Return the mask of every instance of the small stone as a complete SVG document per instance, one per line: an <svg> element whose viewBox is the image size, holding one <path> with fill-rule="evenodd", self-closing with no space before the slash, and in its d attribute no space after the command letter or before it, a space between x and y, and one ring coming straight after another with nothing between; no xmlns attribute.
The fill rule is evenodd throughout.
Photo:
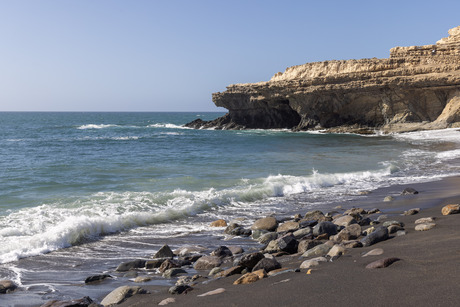
<svg viewBox="0 0 460 307"><path fill-rule="evenodd" d="M420 223L422 224L418 224L415 226L415 230L418 231L426 231L431 229L435 227L437 225L434 223Z"/></svg>
<svg viewBox="0 0 460 307"><path fill-rule="evenodd" d="M383 214L379 216L378 215L377 222L379 222L383 221L383 220L388 218L388 216L384 214Z"/></svg>
<svg viewBox="0 0 460 307"><path fill-rule="evenodd" d="M145 260L137 259L137 260L121 263L116 269L116 271L121 272L128 271L134 269L146 267L145 266L146 261Z"/></svg>
<svg viewBox="0 0 460 307"><path fill-rule="evenodd" d="M232 229L229 234L235 236L248 237L252 234L252 230L248 229L246 229L243 227L237 227L233 229Z"/></svg>
<svg viewBox="0 0 460 307"><path fill-rule="evenodd" d="M332 237L330 237L331 240L339 242L344 241L353 240L359 238L361 235L362 229L361 231L361 226L357 224L353 224L348 226L343 229L336 235Z"/></svg>
<svg viewBox="0 0 460 307"><path fill-rule="evenodd" d="M174 254L168 245L163 245L153 257L154 258L173 258L174 256Z"/></svg>
<svg viewBox="0 0 460 307"><path fill-rule="evenodd" d="M240 226L240 225L234 222L231 222L226 228L224 231L224 233L231 234L231 232L235 229L242 226Z"/></svg>
<svg viewBox="0 0 460 307"><path fill-rule="evenodd" d="M374 249L362 255L362 257L372 256L376 256L381 255L384 253L384 250L380 248L375 248L377 249Z"/></svg>
<svg viewBox="0 0 460 307"><path fill-rule="evenodd" d="M142 294L147 293L147 291L137 286L122 286L117 288L108 294L101 302L101 304L105 306L118 304L125 300L127 298L137 294Z"/></svg>
<svg viewBox="0 0 460 307"><path fill-rule="evenodd" d="M308 269L312 267L317 266L322 262L327 262L327 258L323 257L319 257L315 258L303 261L300 266L300 269Z"/></svg>
<svg viewBox="0 0 460 307"><path fill-rule="evenodd" d="M383 201L386 202L390 202L394 200L394 197L390 196L386 196Z"/></svg>
<svg viewBox="0 0 460 307"><path fill-rule="evenodd" d="M13 291L17 288L17 285L11 280L0 280L0 294L9 293Z"/></svg>
<svg viewBox="0 0 460 307"><path fill-rule="evenodd" d="M136 283L142 283L147 282L152 280L152 278L147 276L139 276L135 278L134 281Z"/></svg>
<svg viewBox="0 0 460 307"><path fill-rule="evenodd" d="M226 291L224 288L220 288L213 290L196 296L201 297L207 296L214 295L222 293Z"/></svg>
<svg viewBox="0 0 460 307"><path fill-rule="evenodd" d="M266 272L263 269L249 273L246 274L242 276L233 283L235 285L243 284L247 284L255 282L265 277L266 277Z"/></svg>
<svg viewBox="0 0 460 307"><path fill-rule="evenodd" d="M251 227L252 230L262 229L263 230L273 231L277 228L278 224L276 218L272 217L267 217L255 221L253 225Z"/></svg>
<svg viewBox="0 0 460 307"><path fill-rule="evenodd" d="M280 233L283 232L292 232L297 230L298 228L299 230L299 223L294 221L288 221L278 226L276 232Z"/></svg>
<svg viewBox="0 0 460 307"><path fill-rule="evenodd" d="M451 204L444 206L442 209L442 213L443 215L447 215L456 214L460 212L460 204Z"/></svg>
<svg viewBox="0 0 460 307"><path fill-rule="evenodd" d="M168 290L169 293L174 295L175 294L181 294L185 292L186 294L189 291L193 290L193 288L187 285L176 285L172 287Z"/></svg>
<svg viewBox="0 0 460 307"><path fill-rule="evenodd" d="M85 279L85 284L92 283L100 282L106 279L107 278L111 278L113 277L107 274L103 274L101 275L96 275L90 276Z"/></svg>
<svg viewBox="0 0 460 307"><path fill-rule="evenodd" d="M145 263L145 269L149 269L147 270L158 268L162 265L161 264L167 259L165 258L158 258L160 259L147 260Z"/></svg>
<svg viewBox="0 0 460 307"><path fill-rule="evenodd" d="M166 278L171 278L178 275L179 274L185 274L188 272L183 269L179 268L172 268L165 271L162 276Z"/></svg>
<svg viewBox="0 0 460 307"><path fill-rule="evenodd" d="M225 220L221 219L211 222L210 227L225 227L227 226L227 222Z"/></svg>
<svg viewBox="0 0 460 307"><path fill-rule="evenodd" d="M221 258L220 258L216 256L204 256L200 258L195 262L194 267L197 270L209 270L215 267L221 266L222 262Z"/></svg>
<svg viewBox="0 0 460 307"><path fill-rule="evenodd" d="M389 236L388 232L388 228L383 226L380 226L373 232L368 235L361 240L361 244L362 243L364 247L372 245L381 241L387 240Z"/></svg>
<svg viewBox="0 0 460 307"><path fill-rule="evenodd" d="M420 212L420 208L414 208L409 210L408 210L403 213L403 215L409 216L412 215L418 214Z"/></svg>
<svg viewBox="0 0 460 307"><path fill-rule="evenodd" d="M166 305L170 303L175 303L175 299L173 298L167 298L163 300L157 305L161 305L160 306Z"/></svg>
<svg viewBox="0 0 460 307"><path fill-rule="evenodd" d="M352 217L354 216L349 215L345 215L340 217L339 217L334 220L333 219L333 223L339 226L348 226L352 224L356 224L358 222Z"/></svg>
<svg viewBox="0 0 460 307"><path fill-rule="evenodd" d="M401 194L402 195L412 195L420 193L416 190L410 187L406 188L405 188Z"/></svg>
<svg viewBox="0 0 460 307"><path fill-rule="evenodd" d="M393 263L400 260L399 258L385 258L373 262L367 265L366 268L367 269L385 268L392 264Z"/></svg>
<svg viewBox="0 0 460 307"><path fill-rule="evenodd" d="M263 258L253 267L252 271L264 270L265 272L269 272L273 270L281 268L281 264L274 258Z"/></svg>
<svg viewBox="0 0 460 307"><path fill-rule="evenodd" d="M413 223L417 224L426 223L430 223L435 221L435 217L425 217L427 218L422 218L418 219Z"/></svg>

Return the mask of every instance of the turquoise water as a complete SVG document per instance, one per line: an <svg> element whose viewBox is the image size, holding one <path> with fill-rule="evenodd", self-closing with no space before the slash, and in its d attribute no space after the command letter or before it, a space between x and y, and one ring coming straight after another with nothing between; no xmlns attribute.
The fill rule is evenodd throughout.
<svg viewBox="0 0 460 307"><path fill-rule="evenodd" d="M34 278L20 270L32 266L35 257L55 251L56 258L67 257L99 259L107 265L108 258L114 261L141 255L146 250L130 243L135 242L155 250L165 241L176 247L187 241L222 238L222 231L211 231L207 226L212 219L223 218L227 220L244 216L249 225L254 218L272 212L305 212L319 206L352 200L363 190L367 191L394 184L428 181L459 173L460 133L453 129L386 136L380 135L366 136L263 130L231 131L185 129L182 125L199 117L205 120L214 119L224 113L0 113L0 243L0 263L4 263L0 278L10 277L24 286ZM43 271L37 268L32 271L45 279Z"/></svg>

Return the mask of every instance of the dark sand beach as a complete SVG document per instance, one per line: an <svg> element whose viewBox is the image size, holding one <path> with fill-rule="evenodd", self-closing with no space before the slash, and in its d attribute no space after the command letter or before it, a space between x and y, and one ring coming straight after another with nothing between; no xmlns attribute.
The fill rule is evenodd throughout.
<svg viewBox="0 0 460 307"><path fill-rule="evenodd" d="M187 294L173 295L168 293L168 287L138 285L151 293L132 296L118 306L155 306L167 298L175 298L168 306L297 306L301 305L318 306L457 306L460 299L459 285L460 279L460 214L442 216L441 209L444 205L460 203L460 177L454 177L435 182L410 185L421 193L414 195L396 197L393 202L376 202L383 195L399 194L404 187L394 186L376 191L374 199L377 204L367 203L362 207L380 207L389 220L396 220L405 223L406 235L399 236L391 235L388 240L366 247L348 249L346 253L334 261L321 263L310 271L303 269L298 272L289 272L271 277L267 277L251 284L243 285L232 285L242 275L236 275L218 279L200 279ZM300 258L300 254L277 257L283 268L297 269L305 258ZM435 217L436 227L427 231L415 231L414 221L424 217ZM376 260L390 257L395 257L401 259L385 268L375 269L366 269L366 265ZM380 248L384 251L382 255L362 257L363 254L376 248ZM422 208L418 214L409 216L401 215L404 211L414 207ZM221 288L226 289L222 293L205 296L200 295ZM200 271L200 275L207 276L208 271ZM354 206L360 206L357 201Z"/></svg>

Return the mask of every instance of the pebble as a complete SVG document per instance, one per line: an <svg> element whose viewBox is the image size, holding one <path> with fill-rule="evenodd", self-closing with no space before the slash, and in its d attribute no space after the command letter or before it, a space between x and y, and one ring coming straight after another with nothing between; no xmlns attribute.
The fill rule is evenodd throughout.
<svg viewBox="0 0 460 307"><path fill-rule="evenodd" d="M415 230L418 231L426 231L431 229L435 227L437 225L434 223L420 223L422 224L418 224L415 226Z"/></svg>

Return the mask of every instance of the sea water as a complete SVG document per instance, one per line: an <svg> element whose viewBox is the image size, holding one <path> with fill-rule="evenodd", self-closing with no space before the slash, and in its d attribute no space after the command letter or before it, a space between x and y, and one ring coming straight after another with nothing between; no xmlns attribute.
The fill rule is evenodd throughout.
<svg viewBox="0 0 460 307"><path fill-rule="evenodd" d="M223 218L228 221L235 219L248 227L254 219L273 213L289 215L348 202L360 197L363 191L370 191L390 185L432 181L445 177L460 174L460 131L453 129L386 135L376 134L371 136L302 132L283 130L194 130L181 126L197 118L208 120L216 118L224 113L199 113L0 113L0 279L11 279L20 285L20 291L0 298L5 305L33 305L52 299L71 299L86 295L98 297L110 290L100 287L83 286L82 282L87 276L112 271L120 261L149 257L165 243L175 248L187 245L219 246L226 239L230 245L232 239L224 236L222 229L209 228L210 221ZM123 276L112 279L110 287L124 282Z"/></svg>

